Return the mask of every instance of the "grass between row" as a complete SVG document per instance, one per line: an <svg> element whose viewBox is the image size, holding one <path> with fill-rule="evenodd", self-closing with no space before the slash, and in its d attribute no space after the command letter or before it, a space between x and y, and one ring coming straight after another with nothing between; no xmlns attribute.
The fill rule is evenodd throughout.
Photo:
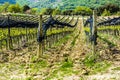
<svg viewBox="0 0 120 80"><path fill-rule="evenodd" d="M41 71L47 69L45 68L49 68L49 65L47 61L48 60L42 59L40 61L36 61L37 59L37 57L35 55L31 57L30 62L17 64L13 63L4 63L0 64L0 68L2 71L2 73L0 73L1 78L0 79L5 78L3 79L18 80L35 80L34 76L41 75L43 75ZM70 61L66 61L68 62L62 62L59 64L55 64L57 65L61 65L60 68L52 72L52 74L50 74L51 76L47 78L46 79L46 80L52 78L52 77L56 77L58 75L56 74L58 71L62 71L64 72L63 76L66 72L67 74L70 70L72 71L71 69L67 69L71 67L72 67L73 63ZM61 39L56 43L55 42L54 46L59 46L63 43L65 43L69 40L67 39L70 39L72 35L71 33L70 35L68 35ZM25 77L21 77L20 75L25 75ZM17 73L13 75L12 73L16 72L14 73ZM47 73L44 73L45 76ZM13 76L14 77L10 77L12 76ZM14 76L16 76L15 78Z"/></svg>

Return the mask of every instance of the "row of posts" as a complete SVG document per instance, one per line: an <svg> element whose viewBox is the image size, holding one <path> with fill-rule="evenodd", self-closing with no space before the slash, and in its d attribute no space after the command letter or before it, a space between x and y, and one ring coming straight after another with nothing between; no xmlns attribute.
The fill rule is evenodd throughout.
<svg viewBox="0 0 120 80"><path fill-rule="evenodd" d="M94 9L93 14L93 25L92 32L92 36L97 35L97 23L96 25L97 21L96 19L97 19L96 11ZM42 42L39 42L38 48L38 52L37 56L39 57L42 56L43 53L42 48L43 43L44 44L43 40ZM39 30L40 32L40 36L42 37L43 36L42 25L42 15L40 15L39 18L39 27L41 28L37 28L41 30ZM8 48L11 49L12 48L11 44L12 44L11 40L10 31L10 25L8 28ZM95 40L92 41L92 45L93 53L96 53L96 49L95 38L92 38ZM9 15L8 17L8 22L9 20ZM27 30L26 29L26 31L27 31ZM26 33L26 35L27 35L27 34Z"/></svg>
<svg viewBox="0 0 120 80"><path fill-rule="evenodd" d="M7 48L8 50L13 48L12 40L11 33L10 24L8 27L7 43L8 48L7 46ZM40 42L38 44L38 53L37 54L38 58L42 56L43 52L43 47L44 41ZM43 19L42 21L42 15L40 15L39 18L39 27L41 27L37 29L41 29L38 31L40 31L40 35L42 38L43 34L42 27L42 23ZM26 31L26 39L27 41L28 30L27 32L27 27L25 27ZM9 24L10 17L10 15L8 15L8 22ZM1 44L1 46L2 46L2 45Z"/></svg>
<svg viewBox="0 0 120 80"><path fill-rule="evenodd" d="M6 46L7 44L6 49L10 50L8 49L13 49L13 46L11 34L11 25L8 25L8 26L7 30L8 28L7 32L8 31L7 35L6 44ZM26 35L26 41L28 41L28 31L27 27L25 27ZM7 16L8 24L10 21L11 16L9 15ZM1 48L2 46L2 41L1 43Z"/></svg>

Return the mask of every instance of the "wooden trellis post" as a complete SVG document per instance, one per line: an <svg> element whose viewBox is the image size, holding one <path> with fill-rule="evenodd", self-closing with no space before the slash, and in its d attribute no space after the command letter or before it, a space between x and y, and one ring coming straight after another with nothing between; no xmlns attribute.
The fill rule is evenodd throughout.
<svg viewBox="0 0 120 80"><path fill-rule="evenodd" d="M28 35L27 26L25 26L26 34L26 40L28 43Z"/></svg>
<svg viewBox="0 0 120 80"><path fill-rule="evenodd" d="M11 36L10 33L11 35L10 30L10 25L8 25L8 49L12 49L12 43ZM9 22L10 14L9 16L8 14L8 24Z"/></svg>
<svg viewBox="0 0 120 80"><path fill-rule="evenodd" d="M39 44L38 47L38 52L37 57L40 58L42 56L43 52L42 48L43 50L42 46L42 42L44 41L42 41L37 44ZM42 25L42 15L40 15L39 18L39 28L38 28L40 32L40 36L42 39L43 34Z"/></svg>
<svg viewBox="0 0 120 80"><path fill-rule="evenodd" d="M97 28L96 21L97 17L96 12L97 11L93 10L93 23L92 34L94 41L92 42L93 48L93 53L96 53L96 47L95 40L96 42L95 38L96 36L94 35L97 35Z"/></svg>

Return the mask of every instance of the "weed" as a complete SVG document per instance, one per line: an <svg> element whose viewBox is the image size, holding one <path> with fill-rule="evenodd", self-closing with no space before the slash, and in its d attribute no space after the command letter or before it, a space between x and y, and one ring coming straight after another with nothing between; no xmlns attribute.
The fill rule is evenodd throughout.
<svg viewBox="0 0 120 80"><path fill-rule="evenodd" d="M103 72L107 70L107 69L111 64L106 61L101 61L103 62L99 62L95 63L93 67L92 68L92 72L91 73Z"/></svg>
<svg viewBox="0 0 120 80"><path fill-rule="evenodd" d="M43 60L41 60L41 61L37 63L39 64L38 67L40 65L42 67L46 67L47 65L47 61Z"/></svg>
<svg viewBox="0 0 120 80"><path fill-rule="evenodd" d="M34 79L31 75L30 77L28 77L24 80L33 80Z"/></svg>
<svg viewBox="0 0 120 80"><path fill-rule="evenodd" d="M36 57L38 56L32 56L30 62L34 62L32 63L36 62L38 58Z"/></svg>
<svg viewBox="0 0 120 80"><path fill-rule="evenodd" d="M61 69L68 68L74 67L73 66L73 62L70 60L66 61L68 62L63 62L62 67L61 65Z"/></svg>
<svg viewBox="0 0 120 80"><path fill-rule="evenodd" d="M95 64L95 62L96 56L91 53L89 55L88 53L85 57L84 61L82 62L86 65L84 66L91 67Z"/></svg>
<svg viewBox="0 0 120 80"><path fill-rule="evenodd" d="M89 74L100 72L105 71L111 64L106 61L103 61L97 62L97 60L99 57L98 52L96 55L91 53L89 55L88 53L85 57L84 61L83 62L87 69L91 70Z"/></svg>

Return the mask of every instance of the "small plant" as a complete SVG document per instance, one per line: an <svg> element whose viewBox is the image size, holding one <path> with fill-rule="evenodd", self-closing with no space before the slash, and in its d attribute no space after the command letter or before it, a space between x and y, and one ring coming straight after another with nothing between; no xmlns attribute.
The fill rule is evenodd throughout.
<svg viewBox="0 0 120 80"><path fill-rule="evenodd" d="M72 68L73 66L73 62L70 60L66 60L68 61L63 62L61 68L60 66L60 70L64 71L65 70L69 68Z"/></svg>
<svg viewBox="0 0 120 80"><path fill-rule="evenodd" d="M34 79L31 75L30 77L28 77L24 80L33 80Z"/></svg>
<svg viewBox="0 0 120 80"><path fill-rule="evenodd" d="M84 64L87 68L88 70L89 68L90 72L89 74L94 73L105 71L111 64L106 61L103 61L97 62L97 59L100 57L98 56L100 55L96 54L97 55L93 54L89 53L91 54L87 54L83 62Z"/></svg>
<svg viewBox="0 0 120 80"><path fill-rule="evenodd" d="M32 56L31 59L30 63L31 62L36 62L37 60L37 56Z"/></svg>
<svg viewBox="0 0 120 80"><path fill-rule="evenodd" d="M38 64L42 67L46 67L47 65L47 61L43 60L41 60Z"/></svg>
<svg viewBox="0 0 120 80"><path fill-rule="evenodd" d="M73 63L71 62L64 62L62 66L60 67L64 68L68 68L73 67Z"/></svg>
<svg viewBox="0 0 120 80"><path fill-rule="evenodd" d="M109 11L105 9L102 14L102 16L110 16L111 15L110 11Z"/></svg>
<svg viewBox="0 0 120 80"><path fill-rule="evenodd" d="M106 61L103 61L95 63L93 67L92 68L93 71L90 73L94 73L106 71L107 69L111 64Z"/></svg>
<svg viewBox="0 0 120 80"><path fill-rule="evenodd" d="M86 56L83 62L85 65L85 66L90 67L92 67L95 63L96 56L91 53L87 55Z"/></svg>

